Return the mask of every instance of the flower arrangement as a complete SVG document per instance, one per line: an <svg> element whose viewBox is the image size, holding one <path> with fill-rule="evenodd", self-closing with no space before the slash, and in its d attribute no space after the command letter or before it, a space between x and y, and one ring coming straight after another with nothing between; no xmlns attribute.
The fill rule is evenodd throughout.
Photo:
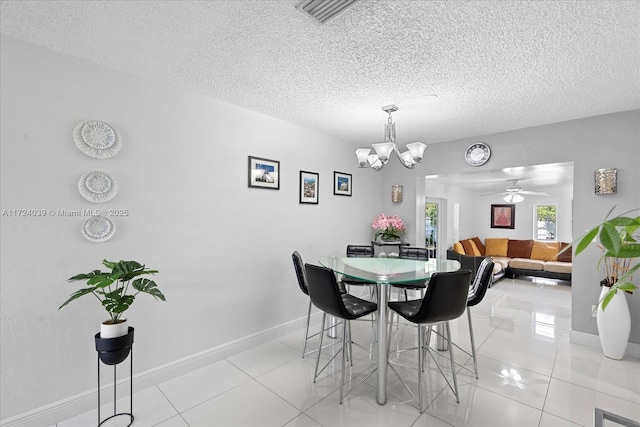
<svg viewBox="0 0 640 427"><path fill-rule="evenodd" d="M395 215L390 215L380 214L373 220L372 227L375 231L375 240L379 237L384 241L400 240L401 236L406 230L405 224L399 216Z"/></svg>

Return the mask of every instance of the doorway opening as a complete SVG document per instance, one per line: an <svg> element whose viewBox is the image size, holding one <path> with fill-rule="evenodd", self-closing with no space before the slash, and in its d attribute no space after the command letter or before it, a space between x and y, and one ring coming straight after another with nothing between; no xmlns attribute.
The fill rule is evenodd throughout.
<svg viewBox="0 0 640 427"><path fill-rule="evenodd" d="M441 226L444 222L444 217L442 214L442 200L433 198L425 198L424 210L425 226L425 248L427 249L429 258L435 258L439 256L440 252L438 244L441 240Z"/></svg>

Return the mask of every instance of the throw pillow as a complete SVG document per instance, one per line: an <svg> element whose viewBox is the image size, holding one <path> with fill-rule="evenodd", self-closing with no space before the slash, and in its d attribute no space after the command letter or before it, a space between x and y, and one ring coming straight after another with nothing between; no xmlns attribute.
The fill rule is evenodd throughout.
<svg viewBox="0 0 640 427"><path fill-rule="evenodd" d="M562 262L572 262L572 249L569 249L562 253L562 254L558 255L557 261ZM560 250L562 250L569 245L569 243L561 242L560 245Z"/></svg>
<svg viewBox="0 0 640 427"><path fill-rule="evenodd" d="M478 237L475 237L471 239L475 244L479 251L480 255L480 256L484 256L486 252L486 251L485 247L481 241Z"/></svg>
<svg viewBox="0 0 640 427"><path fill-rule="evenodd" d="M507 257L508 241L510 241L506 238L486 238L485 241L485 256Z"/></svg>
<svg viewBox="0 0 640 427"><path fill-rule="evenodd" d="M468 239L466 240L461 240L460 242L462 245L464 249L464 253L467 255L472 256L480 256L480 253L478 249L473 241Z"/></svg>
<svg viewBox="0 0 640 427"><path fill-rule="evenodd" d="M560 247L559 242L552 242L534 241L531 251L531 259L541 260L548 261L556 261L558 252Z"/></svg>
<svg viewBox="0 0 640 427"><path fill-rule="evenodd" d="M459 254L465 255L464 249L461 243L458 241L453 244L453 251Z"/></svg>
<svg viewBox="0 0 640 427"><path fill-rule="evenodd" d="M511 240L511 238L508 242L508 247L507 256L511 258L527 258L527 259L531 257L531 253L533 242L532 240Z"/></svg>

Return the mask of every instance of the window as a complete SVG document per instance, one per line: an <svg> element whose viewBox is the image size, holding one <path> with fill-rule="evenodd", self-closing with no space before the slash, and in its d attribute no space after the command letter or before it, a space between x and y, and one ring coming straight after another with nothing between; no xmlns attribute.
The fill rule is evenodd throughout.
<svg viewBox="0 0 640 427"><path fill-rule="evenodd" d="M544 241L557 241L557 204L535 204L534 225L534 239Z"/></svg>

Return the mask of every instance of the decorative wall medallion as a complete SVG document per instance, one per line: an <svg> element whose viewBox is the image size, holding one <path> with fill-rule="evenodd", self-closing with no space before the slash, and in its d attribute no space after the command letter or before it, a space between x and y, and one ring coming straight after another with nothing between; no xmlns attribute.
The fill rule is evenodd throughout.
<svg viewBox="0 0 640 427"><path fill-rule="evenodd" d="M81 195L87 200L94 203L101 203L106 202L114 198L118 190L118 186L116 181L111 176L104 172L100 171L92 171L83 175L78 182L78 188Z"/></svg>
<svg viewBox="0 0 640 427"><path fill-rule="evenodd" d="M86 121L78 124L73 131L73 138L76 145L81 151L91 157L103 159L113 157L118 153L122 146L121 138L117 131L105 122L97 121Z"/></svg>
<svg viewBox="0 0 640 427"><path fill-rule="evenodd" d="M110 219L102 215L94 215L85 221L82 227L82 234L89 240L95 242L103 242L108 240L115 234L115 226Z"/></svg>

